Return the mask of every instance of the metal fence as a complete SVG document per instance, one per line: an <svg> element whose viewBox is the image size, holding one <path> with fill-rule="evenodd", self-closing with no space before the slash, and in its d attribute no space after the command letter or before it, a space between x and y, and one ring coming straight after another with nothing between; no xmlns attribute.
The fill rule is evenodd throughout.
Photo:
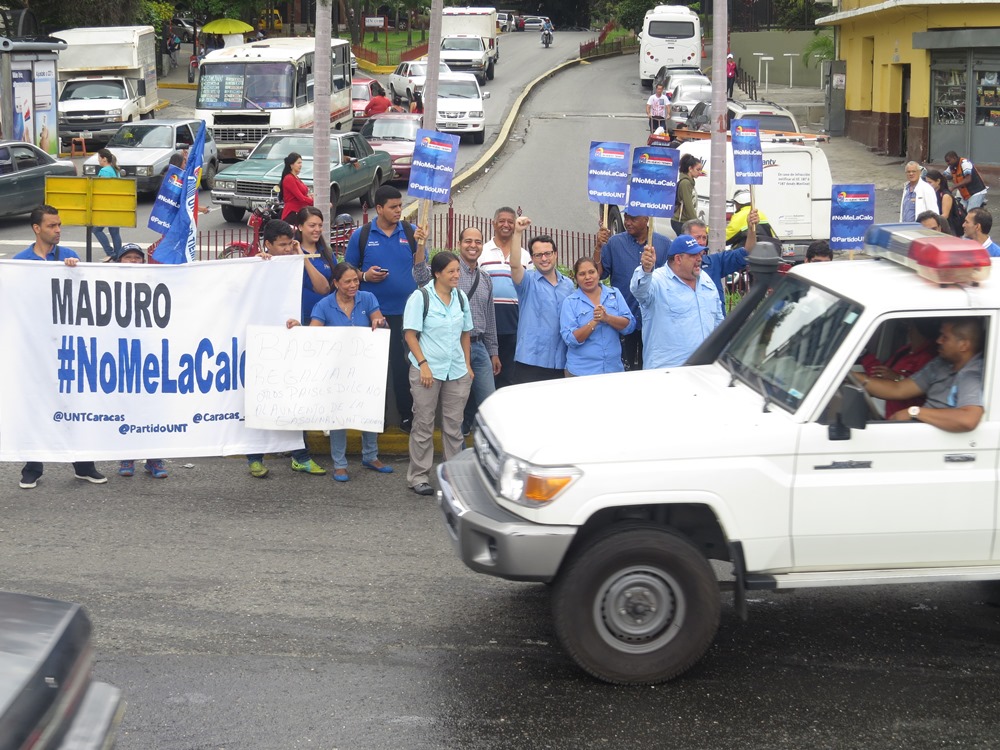
<svg viewBox="0 0 1000 750"><path fill-rule="evenodd" d="M384 49L379 50L366 48L360 45L353 45L352 49L356 57L364 60L374 65L390 65L395 66L404 61L416 60L426 55L428 51L428 44L425 42L411 49L405 50L393 49L386 54Z"/></svg>

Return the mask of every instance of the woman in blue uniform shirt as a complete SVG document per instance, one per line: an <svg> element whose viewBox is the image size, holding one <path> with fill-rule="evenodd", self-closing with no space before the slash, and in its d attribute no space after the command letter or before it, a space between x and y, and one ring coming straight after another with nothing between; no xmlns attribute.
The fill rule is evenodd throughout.
<svg viewBox="0 0 1000 750"><path fill-rule="evenodd" d="M567 345L566 374L576 376L620 372L624 370L621 358L621 336L631 333L636 328L636 321L621 293L615 288L601 284L599 272L593 258L580 258L574 265L574 275L578 288L563 301L560 316L560 335Z"/></svg>

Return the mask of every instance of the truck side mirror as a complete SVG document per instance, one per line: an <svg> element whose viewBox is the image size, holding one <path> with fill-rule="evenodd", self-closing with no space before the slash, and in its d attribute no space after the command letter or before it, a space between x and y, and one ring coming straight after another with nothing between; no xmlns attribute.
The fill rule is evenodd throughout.
<svg viewBox="0 0 1000 750"><path fill-rule="evenodd" d="M846 383L840 388L841 408L837 415L836 422L828 426L829 440L849 440L851 429L865 429L869 412L868 402L864 391L858 386Z"/></svg>

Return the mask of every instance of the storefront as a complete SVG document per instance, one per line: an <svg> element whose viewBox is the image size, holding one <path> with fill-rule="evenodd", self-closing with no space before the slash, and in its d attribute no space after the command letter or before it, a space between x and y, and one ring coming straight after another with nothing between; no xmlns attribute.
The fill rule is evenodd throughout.
<svg viewBox="0 0 1000 750"><path fill-rule="evenodd" d="M1000 164L1000 45L1000 28L950 31L930 31L914 35L914 47L930 50L931 68L929 155L933 162L942 162L945 153L952 150L981 164Z"/></svg>

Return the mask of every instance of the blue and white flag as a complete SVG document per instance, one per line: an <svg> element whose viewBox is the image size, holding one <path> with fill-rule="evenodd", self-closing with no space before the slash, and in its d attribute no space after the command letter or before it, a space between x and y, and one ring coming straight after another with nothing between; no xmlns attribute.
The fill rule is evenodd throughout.
<svg viewBox="0 0 1000 750"><path fill-rule="evenodd" d="M754 120L744 119L734 119L731 124L731 138L735 183L741 185L763 185L763 154L760 140L758 122Z"/></svg>
<svg viewBox="0 0 1000 750"><path fill-rule="evenodd" d="M618 142L591 142L590 146L588 168L588 200L602 203L623 204L626 199L629 173L629 144Z"/></svg>
<svg viewBox="0 0 1000 750"><path fill-rule="evenodd" d="M408 191L410 197L445 203L449 202L452 183L456 166L460 139L459 136L418 128L412 160Z"/></svg>
<svg viewBox="0 0 1000 750"><path fill-rule="evenodd" d="M202 167L206 127L203 121L194 142L190 149L182 180L184 186L183 201L177 212L171 225L154 251L155 261L162 264L177 264L195 261L197 252L197 227L194 214L195 204Z"/></svg>
<svg viewBox="0 0 1000 750"><path fill-rule="evenodd" d="M679 162L679 152L675 149L655 147L641 147L634 150L632 162L632 169L629 185L629 196L626 211L632 216L672 217L675 211L676 191Z"/></svg>
<svg viewBox="0 0 1000 750"><path fill-rule="evenodd" d="M832 188L830 244L832 250L858 250L863 247L865 231L874 223L875 201L874 184L834 184Z"/></svg>
<svg viewBox="0 0 1000 750"><path fill-rule="evenodd" d="M166 173L154 203L147 226L148 228L161 234L166 234L172 225L184 199L183 183L183 171L175 165L170 165Z"/></svg>

